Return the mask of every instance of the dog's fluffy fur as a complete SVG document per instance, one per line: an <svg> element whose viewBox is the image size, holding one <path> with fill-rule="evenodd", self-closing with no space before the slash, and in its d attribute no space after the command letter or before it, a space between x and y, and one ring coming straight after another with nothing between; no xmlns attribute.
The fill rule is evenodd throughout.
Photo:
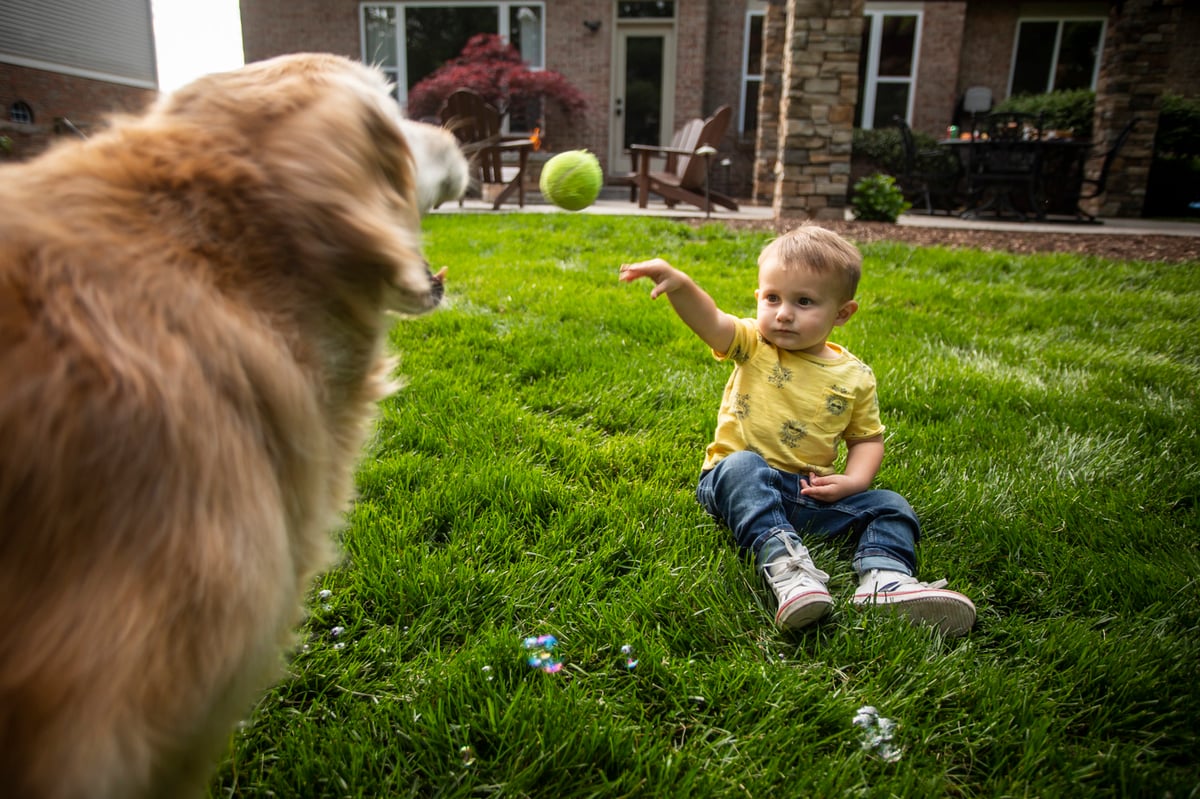
<svg viewBox="0 0 1200 799"><path fill-rule="evenodd" d="M352 472L374 404L388 389L383 344L392 311L414 315L433 309L442 295L441 276L431 275L418 247L420 212L462 193L467 168L449 132L403 120L380 72L329 54L284 57L201 79L88 140L58 145L39 159L0 170L0 633L0 779L5 795L39 799L176 796L199 792L235 721L278 674L307 590L334 553L328 532L338 525L352 490Z"/></svg>

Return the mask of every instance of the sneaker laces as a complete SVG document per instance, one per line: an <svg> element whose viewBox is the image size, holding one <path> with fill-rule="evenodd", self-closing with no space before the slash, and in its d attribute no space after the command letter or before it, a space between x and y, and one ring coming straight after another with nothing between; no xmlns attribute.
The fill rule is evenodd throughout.
<svg viewBox="0 0 1200 799"><path fill-rule="evenodd" d="M806 549L802 547L797 548L789 538L781 536L789 555L771 562L766 569L766 579L774 587L780 590L802 581L815 581L824 585L830 579L828 574L816 567Z"/></svg>
<svg viewBox="0 0 1200 799"><path fill-rule="evenodd" d="M888 580L886 584L882 582L880 570L872 570L862 582L862 587L866 588L873 582L873 592L888 592L896 590L902 586L917 585L929 589L945 589L948 585L948 580L943 578L930 583L923 582L910 575L896 572L888 576Z"/></svg>

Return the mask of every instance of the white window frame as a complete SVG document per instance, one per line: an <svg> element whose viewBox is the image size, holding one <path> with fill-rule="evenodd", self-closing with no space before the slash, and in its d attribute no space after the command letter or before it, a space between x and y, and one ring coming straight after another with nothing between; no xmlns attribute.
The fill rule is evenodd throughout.
<svg viewBox="0 0 1200 799"><path fill-rule="evenodd" d="M749 86L756 82L759 86L759 94L761 98L761 89L764 77L763 73L751 74L747 71L752 23L755 18L761 19L763 31L765 37L766 13L765 9L748 9L746 13L743 35L743 43L741 55L741 97L739 107L739 114L738 131L743 135L746 131L746 103L749 96ZM760 55L760 68L765 67L764 59Z"/></svg>
<svg viewBox="0 0 1200 799"><path fill-rule="evenodd" d="M392 65L378 65L395 84L397 100L402 107L407 107L407 53L403 33L406 29L406 10L411 7L476 8L482 6L494 6L498 8L499 29L498 34L507 42L511 41L510 12L514 7L531 6L540 8L540 63L534 64L533 60L522 54L530 63L530 69L535 71L544 69L546 44L545 36L546 26L546 3L542 0L496 0L486 3L474 3L461 0L399 0L395 2L361 2L359 6L360 50L364 62L371 63L371 54L367 53L367 37L366 26L363 22L366 8L386 8L394 11L395 17L393 34L396 38L396 51L399 64Z"/></svg>
<svg viewBox="0 0 1200 799"><path fill-rule="evenodd" d="M1053 52L1043 93L1054 91L1054 80L1056 74L1062 39L1064 23L1075 22L1099 22L1101 26L1099 40L1099 48L1093 69L1089 88L1094 91L1097 86L1103 54L1103 50L1107 35L1107 17L1091 15L1071 16L1023 16L1018 19L1015 34L1013 38L1013 47L1010 59L1010 70L1006 89L1008 97L1012 95L1013 83L1015 76L1017 55L1019 50L1021 25L1026 22L1037 23L1053 22L1057 24Z"/></svg>
<svg viewBox="0 0 1200 799"><path fill-rule="evenodd" d="M924 2L908 3L867 3L864 9L864 17L871 17L870 34L866 53L859 55L867 59L866 74L862 105L862 129L871 129L877 126L874 119L876 91L879 84L907 84L909 89L905 115L905 121L911 125L915 103L917 76L919 72L919 61L923 32ZM888 76L882 77L878 75L883 18L891 16L916 16L916 23L910 76L905 77ZM884 126L891 120L885 120Z"/></svg>

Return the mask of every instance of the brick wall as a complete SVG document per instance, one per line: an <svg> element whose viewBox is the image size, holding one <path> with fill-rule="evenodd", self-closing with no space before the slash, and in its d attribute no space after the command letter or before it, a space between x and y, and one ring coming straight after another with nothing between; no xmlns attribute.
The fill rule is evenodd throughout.
<svg viewBox="0 0 1200 799"><path fill-rule="evenodd" d="M281 54L307 51L330 52L357 59L361 58L361 44L358 0L254 0L240 4L244 55L247 62L263 60Z"/></svg>
<svg viewBox="0 0 1200 799"><path fill-rule="evenodd" d="M927 0L924 7L922 36L919 58L912 128L936 136L942 135L947 125L951 124L959 97L958 76L966 14L966 4L959 2Z"/></svg>
<svg viewBox="0 0 1200 799"><path fill-rule="evenodd" d="M158 95L155 90L132 87L42 70L0 63L0 119L6 120L0 127L0 135L8 136L13 142L13 150L9 157L16 159L28 158L42 151L55 137L63 132L74 135L55 123L56 119L65 118L84 131L101 124L108 115L119 112L130 113L142 110ZM15 101L24 101L33 109L34 118L33 125L8 123L8 110Z"/></svg>
<svg viewBox="0 0 1200 799"><path fill-rule="evenodd" d="M742 197L749 196L753 184L755 163L755 135L742 136L738 130L741 114L742 92L742 73L745 55L743 51L745 35L747 3L728 0L709 0L708 33L706 49L704 111L706 115L721 105L730 105L734 111L729 131L721 143L720 152L713 164L719 164L722 159L728 159L730 163L728 172L714 165L713 184L723 191Z"/></svg>
<svg viewBox="0 0 1200 799"><path fill-rule="evenodd" d="M1171 57L1167 80L1167 88L1171 92L1195 99L1200 99L1200 4L1186 4L1180 9L1181 15L1171 49Z"/></svg>
<svg viewBox="0 0 1200 799"><path fill-rule="evenodd" d="M995 2L985 3L973 2L968 4L965 15L956 96L960 98L967 88L974 86L985 86L991 89L994 103L998 103L1007 96L1007 87L1019 9L1019 3Z"/></svg>

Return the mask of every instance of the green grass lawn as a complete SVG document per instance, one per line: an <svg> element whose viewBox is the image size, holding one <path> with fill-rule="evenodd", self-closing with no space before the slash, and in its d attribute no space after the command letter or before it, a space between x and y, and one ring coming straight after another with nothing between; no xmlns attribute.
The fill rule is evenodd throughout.
<svg viewBox="0 0 1200 799"><path fill-rule="evenodd" d="M646 219L561 215L443 215L426 220L428 260L450 267L446 308L396 325L392 339L407 386L386 402L357 481L360 494L343 535L344 563L313 586L310 617L286 679L265 695L232 743L210 795L301 797L555 797L1200 796L1200 606L1197 497L1200 493L1200 266L866 245L859 314L833 338L872 365L879 379L889 451L877 484L904 493L922 517L921 576L969 594L980 612L972 635L951 641L899 619L850 608L855 579L844 548L814 548L837 603L833 617L795 637L779 633L752 569L693 499L694 484L729 367L716 361L645 283L618 284L619 263L660 255L688 271L730 312L752 316L757 254L769 236ZM865 748L853 716L865 704L895 722L895 762ZM562 670L552 674L528 667L522 640L542 634L556 635Z"/></svg>

